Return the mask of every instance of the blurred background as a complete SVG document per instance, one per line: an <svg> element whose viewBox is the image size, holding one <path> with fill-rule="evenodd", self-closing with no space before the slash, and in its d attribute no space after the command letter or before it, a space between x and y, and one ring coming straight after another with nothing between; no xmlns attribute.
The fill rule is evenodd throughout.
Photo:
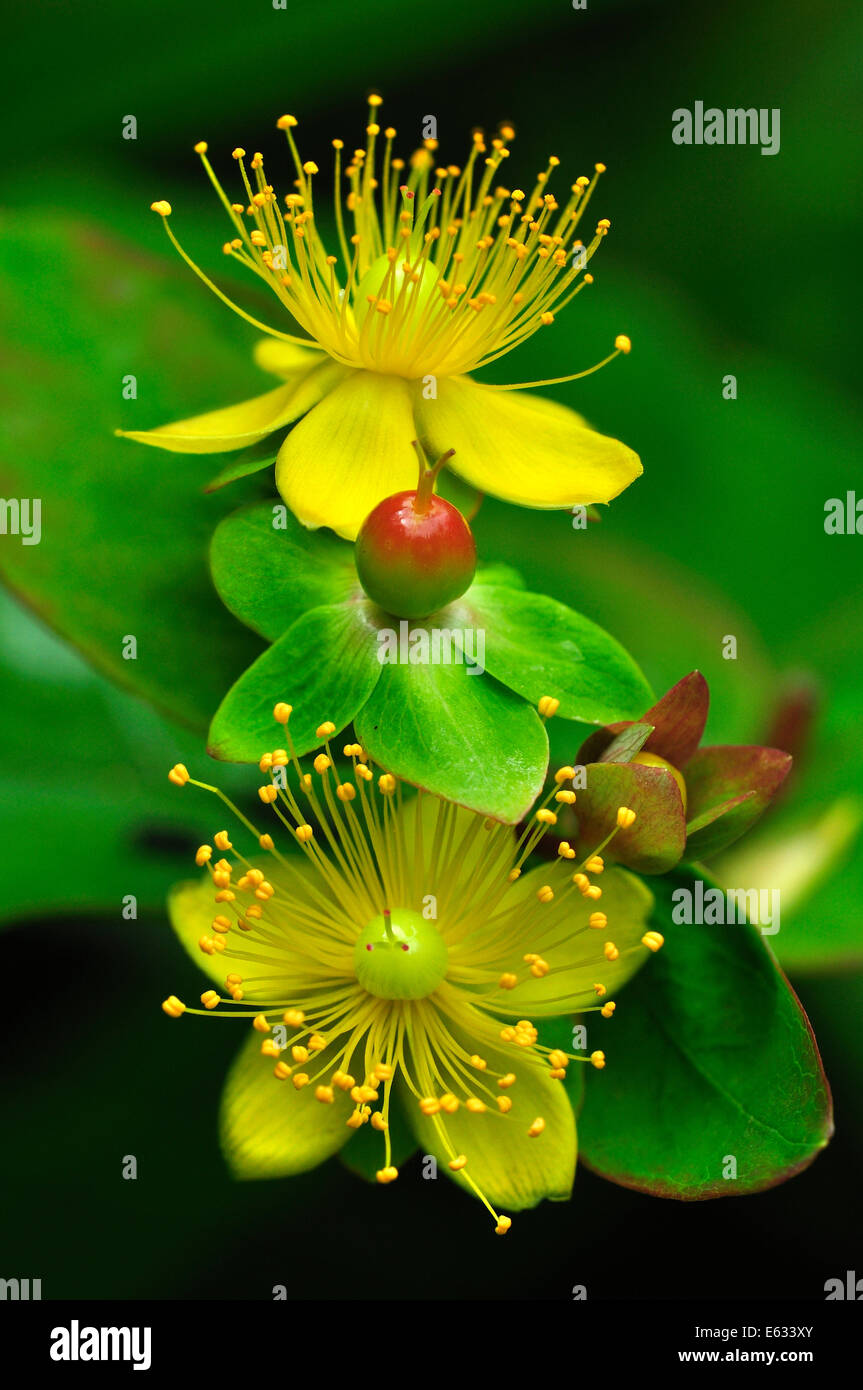
<svg viewBox="0 0 863 1390"><path fill-rule="evenodd" d="M386 0L362 10L344 0L282 10L198 0L133 7L37 0L6 14L5 92L12 121L2 152L0 496L42 498L42 543L0 535L1 912L6 980L2 1060L8 1138L1 1159L3 1275L43 1279L43 1297L268 1298L281 1282L300 1297L402 1299L567 1298L578 1283L593 1297L814 1297L860 1258L849 1231L862 1158L863 863L852 833L859 812L863 537L824 534L825 502L862 487L855 293L861 229L860 8L852 3L592 1L441 0L421 14ZM695 666L711 681L710 742L768 741L781 728L800 754L793 789L759 832L761 845L825 864L821 884L771 941L810 1015L836 1096L837 1139L799 1179L759 1196L689 1206L651 1199L580 1172L573 1202L522 1216L510 1242L493 1241L480 1210L444 1181L370 1189L337 1163L296 1181L239 1185L228 1180L215 1140L220 1086L239 1037L230 1028L169 1026L158 1006L167 992L196 993L197 972L176 947L161 904L212 823L206 802L172 795L164 770L178 758L201 768L207 718L256 645L222 609L206 575L206 543L220 515L272 486L268 475L204 496L213 461L158 453L114 439L113 428L145 428L269 389L249 357L256 334L217 303L173 255L149 202L169 199L177 233L206 270L227 279L222 213L191 149L203 137L219 172L231 178L233 146L264 151L269 176L284 193L291 176L275 118L296 114L303 153L328 170L330 138L360 143L368 91L379 90L407 154L433 113L445 161L462 163L471 127L511 120L519 131L510 167L528 177L556 153L567 185L599 159L609 165L593 206L613 227L595 262L595 287L489 380L549 378L591 365L621 331L633 338L632 356L554 393L641 453L645 476L583 533L567 514L535 515L486 502L475 527L481 554L512 559L533 588L552 592L614 631L659 692ZM671 112L695 105L781 109L781 151L673 144ZM137 1156L138 1180L121 1180L124 1155ZM137 637L135 668L121 654L128 634ZM137 898L137 920L123 918L124 896ZM126 375L137 377L137 399L122 398ZM722 658L726 636L737 637L737 660ZM736 376L737 399L722 396L726 376Z"/></svg>

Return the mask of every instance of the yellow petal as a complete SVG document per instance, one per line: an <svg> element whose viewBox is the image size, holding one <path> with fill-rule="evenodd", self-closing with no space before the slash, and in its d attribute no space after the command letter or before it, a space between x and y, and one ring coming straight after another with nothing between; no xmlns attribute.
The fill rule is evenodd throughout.
<svg viewBox="0 0 863 1390"><path fill-rule="evenodd" d="M530 917L540 924L525 933L523 940L498 957L479 940L472 952L469 940L458 957L459 964L483 963L483 967L516 972L521 983L495 1001L514 1018L550 1018L579 1010L598 982L606 987L608 1000L651 958L651 951L640 943L647 928L654 898L642 881L622 868L609 868L595 881L603 888L600 901L584 897L575 887L565 888L569 880L557 865L551 879L549 865L541 865L525 873L511 886L501 906L536 908L536 890L548 882L565 885L555 889L555 899ZM521 957L528 952L540 955L556 973L538 980L530 975ZM591 914L602 910L609 922L601 931L588 925ZM604 957L604 944L610 941L619 949L618 960L611 962Z"/></svg>
<svg viewBox="0 0 863 1390"><path fill-rule="evenodd" d="M417 458L410 444L415 436L409 386L405 379L359 370L346 377L285 439L276 461L276 486L287 504L302 523L311 528L328 526L344 537L353 540L366 516L382 500L393 493L417 487Z"/></svg>
<svg viewBox="0 0 863 1390"><path fill-rule="evenodd" d="M487 1061L489 1075L515 1072L518 1080L507 1093L514 1105L505 1116L491 1106L486 1113L472 1114L462 1105L456 1113L427 1118L420 1113L415 1097L406 1101L407 1118L424 1151L436 1156L441 1170L470 1192L469 1174L501 1214L535 1206L541 1199L561 1200L569 1197L574 1178L576 1155L576 1128L571 1103L563 1085L549 1077L549 1068L516 1046L505 1051L480 1038L457 1035L467 1050L478 1050ZM447 1166L452 1155L441 1138L441 1124L455 1152L467 1156L467 1168L454 1174ZM527 1130L539 1116L546 1122L541 1136L530 1137Z"/></svg>
<svg viewBox="0 0 863 1390"><path fill-rule="evenodd" d="M456 451L450 467L466 481L484 492L510 502L533 508L558 508L610 501L644 471L636 454L620 442L592 431L577 414L563 404L519 391L494 391L463 376L440 379L437 400L425 400L415 386L415 414L421 439L434 457L451 448Z"/></svg>
<svg viewBox="0 0 863 1390"><path fill-rule="evenodd" d="M216 892L209 874L205 873L199 878L178 883L171 891L168 901L168 911L171 924L181 943L194 962L219 986L221 994L226 995L226 977L229 972L252 975L260 974L260 962L243 956L243 946L248 937L238 928L232 928L224 939L230 946L230 957L221 951L210 956L201 950L199 944L201 937L213 937L212 921L218 914L233 917L229 904L218 904L214 901ZM322 881L305 861L298 858L288 867L280 865L275 870L272 857L262 856L252 860L253 867L262 869L268 877L277 871L280 889L301 900L308 899L310 882L316 892L326 891ZM291 959L285 944L280 946L280 959L284 956L286 973L290 970ZM296 957L297 968L302 968L306 959L298 953ZM249 950L253 956L259 955L259 948L250 943Z"/></svg>
<svg viewBox="0 0 863 1390"><path fill-rule="evenodd" d="M261 1055L261 1033L250 1034L228 1076L222 1099L220 1128L223 1151L235 1176L244 1180L290 1176L310 1170L337 1152L355 1132L345 1124L355 1106L343 1092L337 1089L331 1105L316 1100L314 1081L298 1092L290 1080L276 1080L273 1059ZM314 1076L325 1071L324 1082L337 1065L340 1048L338 1042L315 1056L304 1070Z"/></svg>
<svg viewBox="0 0 863 1390"><path fill-rule="evenodd" d="M262 395L237 404L148 431L117 431L124 437L175 452L198 454L219 453L242 449L259 441L269 434L291 423L313 408L344 374L345 369L328 359L299 377Z"/></svg>
<svg viewBox="0 0 863 1390"><path fill-rule="evenodd" d="M253 351L254 362L262 369L281 378L287 379L329 360L324 352L304 348L270 337L266 337L255 344Z"/></svg>

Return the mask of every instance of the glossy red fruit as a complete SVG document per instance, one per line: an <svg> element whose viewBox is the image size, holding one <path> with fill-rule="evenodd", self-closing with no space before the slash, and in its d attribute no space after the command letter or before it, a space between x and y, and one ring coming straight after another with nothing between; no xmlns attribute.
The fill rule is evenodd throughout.
<svg viewBox="0 0 863 1390"><path fill-rule="evenodd" d="M476 547L470 528L459 510L431 490L437 473L450 452L431 469L422 468L418 490L396 493L378 504L363 523L356 541L355 560L362 587L372 600L387 611L402 618L423 618L443 607L464 593L472 582L476 567Z"/></svg>

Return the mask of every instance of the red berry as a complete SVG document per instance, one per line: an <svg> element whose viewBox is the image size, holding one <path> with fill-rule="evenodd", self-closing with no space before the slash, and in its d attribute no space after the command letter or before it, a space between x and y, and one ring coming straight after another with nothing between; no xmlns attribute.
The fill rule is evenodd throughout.
<svg viewBox="0 0 863 1390"><path fill-rule="evenodd" d="M476 547L470 528L458 509L431 491L439 467L452 454L448 454L432 469L423 468L418 490L401 492L384 499L365 519L356 541L355 560L362 587L372 600L393 615L408 618L423 618L443 607L464 593L473 580L476 566Z"/></svg>

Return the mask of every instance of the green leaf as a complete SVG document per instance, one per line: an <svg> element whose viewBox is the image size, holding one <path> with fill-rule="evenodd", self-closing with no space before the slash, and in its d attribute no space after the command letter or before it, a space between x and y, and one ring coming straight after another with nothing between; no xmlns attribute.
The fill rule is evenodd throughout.
<svg viewBox="0 0 863 1390"><path fill-rule="evenodd" d="M544 694L560 699L560 717L591 723L605 723L638 716L653 696L642 673L622 647L598 626L562 604L544 595L485 584L472 590L460 603L470 610L472 625L486 631L486 670L535 705Z"/></svg>
<svg viewBox="0 0 863 1390"><path fill-rule="evenodd" d="M312 608L339 603L361 594L353 561L353 548L327 530L309 531L299 523L282 503L258 502L233 513L219 524L213 537L210 558L213 581L225 605L241 621L272 642L281 637L294 622Z"/></svg>
<svg viewBox="0 0 863 1390"><path fill-rule="evenodd" d="M354 720L378 683L381 671L364 604L319 606L304 615L241 676L224 698L213 719L209 736L210 755L231 762L257 762L264 751L277 745L277 726L273 719L273 706L281 700L293 705L289 729L297 753L301 756L322 744L315 731L325 720L332 720L338 732Z"/></svg>
<svg viewBox="0 0 863 1390"><path fill-rule="evenodd" d="M85 662L0 590L0 835L0 921L107 909L111 930L126 936L137 931L136 920L123 918L124 898L133 894L139 916L148 906L161 910L172 881L187 873L206 826L206 808L168 783L166 770L177 761L203 762L193 737L170 728L156 714L94 672Z"/></svg>
<svg viewBox="0 0 863 1390"><path fill-rule="evenodd" d="M374 759L405 780L468 807L507 822L516 822L524 816L542 787L548 759L548 744L544 728L535 710L488 675L471 674L464 665L386 666L373 694L355 721L358 736Z"/></svg>
<svg viewBox="0 0 863 1390"><path fill-rule="evenodd" d="M210 481L203 490L207 493L217 491L231 483L245 477L252 476L273 464L286 432L277 431L240 452L231 459Z"/></svg>
<svg viewBox="0 0 863 1390"><path fill-rule="evenodd" d="M200 493L212 465L195 456L166 454L113 438L114 427L134 428L141 418L170 419L261 388L261 379L232 335L215 329L217 317L206 298L162 257L154 262L90 226L42 211L30 221L25 211L6 223L0 243L4 336L17 344L7 358L0 398L7 437L0 468L0 496L42 498L42 543L29 547L5 539L0 566L5 582L104 672L185 723L202 730L228 684L256 655L256 640L226 615L213 594L205 558L210 534L230 501ZM138 399L123 399L124 377L137 377ZM125 636L137 638L137 659L123 659Z"/></svg>
<svg viewBox="0 0 863 1390"><path fill-rule="evenodd" d="M582 1155L589 1166L617 1183L665 1197L696 1199L756 1192L786 1179L808 1166L833 1133L831 1098L812 1033L802 1008L757 932L749 924L720 926L676 925L672 920L672 890L693 888L699 873L690 869L652 886L661 892L652 923L666 938L665 946L628 987L613 1022L614 1033L607 1045L608 1067L589 1078L580 1129ZM736 1160L737 1178L724 1178L731 1157Z"/></svg>

